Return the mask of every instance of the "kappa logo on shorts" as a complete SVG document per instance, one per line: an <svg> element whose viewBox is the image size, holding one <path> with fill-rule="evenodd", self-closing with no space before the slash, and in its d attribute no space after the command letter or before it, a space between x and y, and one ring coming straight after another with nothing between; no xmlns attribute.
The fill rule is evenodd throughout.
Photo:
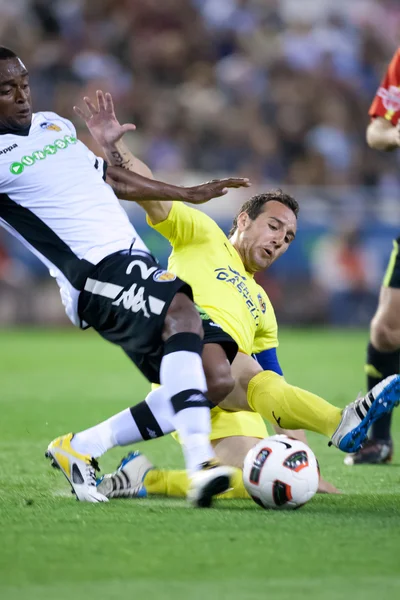
<svg viewBox="0 0 400 600"><path fill-rule="evenodd" d="M176 280L176 275L168 271L164 270L159 270L154 273L153 277L154 281L161 282L168 282Z"/></svg>
<svg viewBox="0 0 400 600"><path fill-rule="evenodd" d="M124 291L117 300L112 303L113 305L118 306L122 303L123 307L127 310L131 310L132 312L136 313L142 310L146 318L150 317L146 304L146 300L144 297L144 287L139 287L137 290L137 285L138 284L134 283L129 290Z"/></svg>
<svg viewBox="0 0 400 600"><path fill-rule="evenodd" d="M261 294L257 294L259 295L257 296L260 306L262 313L265 313L266 311L266 304Z"/></svg>

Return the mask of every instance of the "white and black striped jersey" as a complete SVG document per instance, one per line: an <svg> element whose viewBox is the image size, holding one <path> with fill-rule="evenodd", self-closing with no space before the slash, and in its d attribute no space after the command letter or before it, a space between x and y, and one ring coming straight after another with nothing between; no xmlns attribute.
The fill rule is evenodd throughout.
<svg viewBox="0 0 400 600"><path fill-rule="evenodd" d="M31 126L25 134L3 133L0 137L0 224L17 237L37 255L47 266L60 285L62 298L68 315L75 324L79 323L76 310L78 296L91 269L105 257L117 251L133 248L149 252L132 225L110 186L105 183L105 163L76 138L76 131L71 122L51 112L40 112L33 115Z"/></svg>

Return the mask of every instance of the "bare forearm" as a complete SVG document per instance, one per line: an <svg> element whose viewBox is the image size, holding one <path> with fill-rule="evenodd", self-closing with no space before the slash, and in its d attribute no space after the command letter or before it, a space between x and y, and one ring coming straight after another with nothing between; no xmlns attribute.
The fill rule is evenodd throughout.
<svg viewBox="0 0 400 600"><path fill-rule="evenodd" d="M122 140L120 140L116 143L103 148L108 164L112 166L121 167L127 170L151 179L153 178L152 172L148 166L139 159L135 157Z"/></svg>
<svg viewBox="0 0 400 600"><path fill-rule="evenodd" d="M368 125L366 136L368 145L374 149L382 151L392 151L399 147L400 139L398 129L389 122L381 118L376 118Z"/></svg>
<svg viewBox="0 0 400 600"><path fill-rule="evenodd" d="M183 187L157 181L127 170L121 167L109 167L107 171L107 181L113 188L119 198L137 202L143 206L154 225L166 219L172 207L172 201L182 201L194 204L201 204L213 198L224 196L230 188L248 187L250 183L248 179L238 178L230 178L212 181L192 187Z"/></svg>
<svg viewBox="0 0 400 600"><path fill-rule="evenodd" d="M190 192L191 188L187 188L170 184L146 177L136 172L126 170L120 167L109 167L107 174L110 180L110 184L117 190L118 196L126 200L133 201L170 201L174 200L185 201L190 201Z"/></svg>

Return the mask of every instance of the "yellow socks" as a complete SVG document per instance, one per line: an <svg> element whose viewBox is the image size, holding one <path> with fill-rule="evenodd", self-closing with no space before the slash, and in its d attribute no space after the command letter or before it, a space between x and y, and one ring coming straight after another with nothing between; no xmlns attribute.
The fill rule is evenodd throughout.
<svg viewBox="0 0 400 600"><path fill-rule="evenodd" d="M186 497L189 486L189 482L186 472L187 471L151 469L146 474L143 483L149 495L160 495L172 497ZM248 499L249 497L244 487L242 477L242 471L236 468L232 481L232 489L217 497L223 499Z"/></svg>
<svg viewBox="0 0 400 600"><path fill-rule="evenodd" d="M337 408L313 393L288 384L283 377L271 371L265 371L256 375L249 383L247 395L249 405L254 411L259 413L268 421L285 429L305 429L317 432L329 437L334 433L341 419L341 409Z"/></svg>

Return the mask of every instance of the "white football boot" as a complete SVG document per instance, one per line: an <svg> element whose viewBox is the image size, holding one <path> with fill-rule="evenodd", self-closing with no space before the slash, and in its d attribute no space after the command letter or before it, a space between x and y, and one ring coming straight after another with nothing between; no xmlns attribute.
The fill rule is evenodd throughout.
<svg viewBox="0 0 400 600"><path fill-rule="evenodd" d="M373 387L364 397L360 397L343 409L341 420L328 445L334 445L344 452L353 453L357 452L361 447L367 436L368 430L373 422L380 418L383 414L390 413L400 402L400 375L393 375L388 377Z"/></svg>
<svg viewBox="0 0 400 600"><path fill-rule="evenodd" d="M73 434L71 433L55 439L49 445L45 456L51 460L53 466L61 470L69 482L78 501L97 502L107 502L108 498L97 491L96 484L96 473L99 469L97 462L94 458L74 451L71 445Z"/></svg>
<svg viewBox="0 0 400 600"><path fill-rule="evenodd" d="M210 507L214 496L221 494L231 489L231 479L235 471L234 468L220 465L219 461L213 460L205 463L200 467L202 468L191 475L190 480L190 485L187 497L190 503L199 508L206 508Z"/></svg>

